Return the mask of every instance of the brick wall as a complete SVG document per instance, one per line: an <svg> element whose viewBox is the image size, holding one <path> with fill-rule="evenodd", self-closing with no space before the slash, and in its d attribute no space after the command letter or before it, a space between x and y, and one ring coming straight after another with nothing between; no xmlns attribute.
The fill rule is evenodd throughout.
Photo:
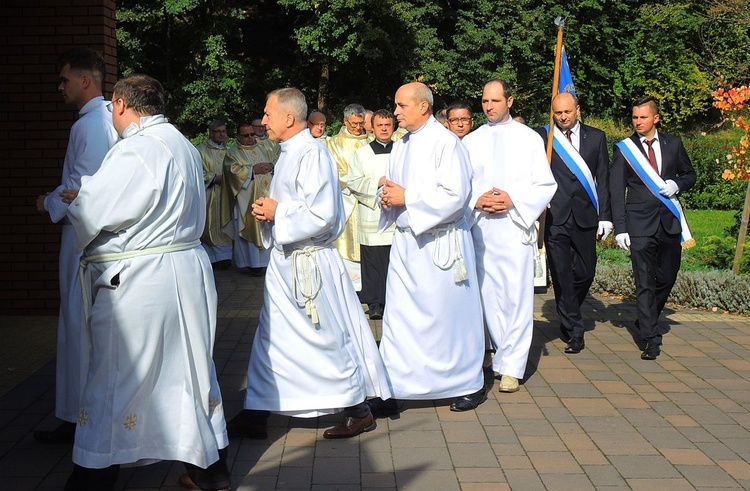
<svg viewBox="0 0 750 491"><path fill-rule="evenodd" d="M0 197L0 314L57 314L59 303L57 264L61 228L36 212L35 202L38 195L53 189L59 184L69 130L77 116L77 111L63 103L57 89L59 70L55 63L59 55L74 46L88 46L103 52L109 71L105 86L105 97L109 97L116 78L115 0L8 0L0 10Z"/></svg>

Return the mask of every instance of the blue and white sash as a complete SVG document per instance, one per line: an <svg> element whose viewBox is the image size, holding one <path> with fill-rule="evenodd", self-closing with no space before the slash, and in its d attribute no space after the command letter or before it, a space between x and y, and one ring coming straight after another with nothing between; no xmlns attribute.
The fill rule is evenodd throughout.
<svg viewBox="0 0 750 491"><path fill-rule="evenodd" d="M659 191L666 183L651 166L646 157L631 138L627 138L615 144L620 150L627 162L653 195L660 200L679 221L681 226L681 240L683 249L687 249L696 245L688 226L685 215L679 202L676 197L669 198L661 195Z"/></svg>
<svg viewBox="0 0 750 491"><path fill-rule="evenodd" d="M596 183L588 166L578 151L576 151L571 142L567 139L559 128L555 126L554 133L553 147L562 160L579 181L588 195L598 214L599 212L599 207ZM545 125L545 129L549 132L549 125Z"/></svg>

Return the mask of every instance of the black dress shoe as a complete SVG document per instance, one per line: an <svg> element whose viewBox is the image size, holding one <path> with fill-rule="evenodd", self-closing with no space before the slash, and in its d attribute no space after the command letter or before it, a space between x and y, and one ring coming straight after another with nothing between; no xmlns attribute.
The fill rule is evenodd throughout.
<svg viewBox="0 0 750 491"><path fill-rule="evenodd" d="M475 409L480 404L487 400L487 396L484 387L477 392L467 395L459 397L450 405L450 411L461 412Z"/></svg>
<svg viewBox="0 0 750 491"><path fill-rule="evenodd" d="M383 305L378 303L374 303L369 305L369 318L372 320L381 320L383 317L384 309Z"/></svg>
<svg viewBox="0 0 750 491"><path fill-rule="evenodd" d="M646 349L642 352L641 357L642 360L656 360L660 353L660 345L656 344L651 341L647 341Z"/></svg>
<svg viewBox="0 0 750 491"><path fill-rule="evenodd" d="M571 336L570 332L563 326L561 324L559 328L560 329L561 337L565 342L569 342L571 340Z"/></svg>
<svg viewBox="0 0 750 491"><path fill-rule="evenodd" d="M585 343L583 338L574 337L570 339L564 351L567 354L576 354L585 348Z"/></svg>
<svg viewBox="0 0 750 491"><path fill-rule="evenodd" d="M248 274L253 277L260 277L264 276L266 272L266 268L264 267L252 268L254 267L248 267L247 270Z"/></svg>
<svg viewBox="0 0 750 491"><path fill-rule="evenodd" d="M325 439L332 439L349 438L360 434L360 433L372 431L376 428L376 423L371 412L364 417L358 418L348 416L341 419L334 427L326 430L323 435Z"/></svg>
<svg viewBox="0 0 750 491"><path fill-rule="evenodd" d="M400 411L399 410L398 405L395 399L388 399L384 401L380 398L374 398L367 401L367 403L374 418L387 418L398 415Z"/></svg>
<svg viewBox="0 0 750 491"><path fill-rule="evenodd" d="M74 440L76 425L75 423L68 422L64 422L55 429L50 431L44 430L38 430L33 433L33 436L36 441L46 444L72 444Z"/></svg>

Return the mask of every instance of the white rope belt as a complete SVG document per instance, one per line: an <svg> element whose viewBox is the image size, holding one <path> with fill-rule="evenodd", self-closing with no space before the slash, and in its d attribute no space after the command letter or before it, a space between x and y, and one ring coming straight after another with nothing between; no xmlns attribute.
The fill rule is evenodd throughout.
<svg viewBox="0 0 750 491"><path fill-rule="evenodd" d="M319 266L315 254L318 251L330 248L331 247L312 246L308 246L301 249L294 250L291 255L292 277L293 294L296 302L301 305L304 304L306 313L314 324L319 324L319 318L316 305L313 300L316 298L321 288L322 281Z"/></svg>
<svg viewBox="0 0 750 491"><path fill-rule="evenodd" d="M79 268L79 274L83 298L84 314L84 319L88 322L89 313L92 299L90 286L90 277L88 270L88 265L93 264L128 259L141 256L161 254L189 250L194 248L200 246L200 239L189 243L179 243L136 250L114 253L103 254L91 256L84 256L80 259Z"/></svg>
<svg viewBox="0 0 750 491"><path fill-rule="evenodd" d="M461 247L460 237L457 231L457 227L463 223L466 219L462 218L456 222L434 228L429 231L435 239L435 243L433 251L433 262L439 269L446 270L453 268L454 272L454 283L458 284L468 279L468 275ZM447 247L447 253L445 258L441 260L442 252Z"/></svg>

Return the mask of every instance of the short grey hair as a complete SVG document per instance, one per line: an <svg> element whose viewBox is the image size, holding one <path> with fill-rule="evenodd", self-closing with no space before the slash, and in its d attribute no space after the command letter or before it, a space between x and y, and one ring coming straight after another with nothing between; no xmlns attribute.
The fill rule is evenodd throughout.
<svg viewBox="0 0 750 491"><path fill-rule="evenodd" d="M433 94L427 85L421 83L416 86L414 90L413 95L414 100L418 103L424 101L428 103L431 113L433 107L434 101Z"/></svg>
<svg viewBox="0 0 750 491"><path fill-rule="evenodd" d="M213 131L220 127L224 126L225 128L226 124L223 120L219 119L213 119L209 125L209 131Z"/></svg>
<svg viewBox="0 0 750 491"><path fill-rule="evenodd" d="M276 95L278 103L291 113L297 122L305 122L307 113L307 105L306 100L303 94L299 89L292 87L288 87L275 90L268 94L267 100Z"/></svg>
<svg viewBox="0 0 750 491"><path fill-rule="evenodd" d="M354 115L358 116L362 116L364 118L366 110L361 104L354 103L346 106L343 112L344 120L348 120L349 117Z"/></svg>

